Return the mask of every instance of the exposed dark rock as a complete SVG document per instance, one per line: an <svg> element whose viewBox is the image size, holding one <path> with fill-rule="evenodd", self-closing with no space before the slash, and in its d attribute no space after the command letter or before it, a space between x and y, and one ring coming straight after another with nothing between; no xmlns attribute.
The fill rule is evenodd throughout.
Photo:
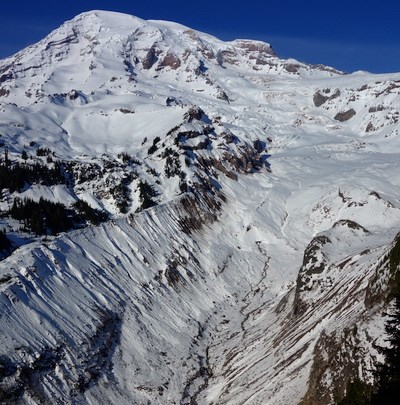
<svg viewBox="0 0 400 405"><path fill-rule="evenodd" d="M4 97L7 97L8 96L10 92L9 90L4 88L0 88L0 97L6 96Z"/></svg>
<svg viewBox="0 0 400 405"><path fill-rule="evenodd" d="M360 345L359 337L357 335L357 327L350 329L345 329L340 336L328 335L323 332L320 337L314 349L314 358L307 393L299 405L327 405L332 403L332 396L335 404L344 396L347 383L354 378L359 376L359 369L364 353L359 349ZM326 381L330 381L328 386Z"/></svg>
<svg viewBox="0 0 400 405"><path fill-rule="evenodd" d="M166 102L165 101L166 105L167 106L182 105L182 102L176 98L174 97L167 97Z"/></svg>
<svg viewBox="0 0 400 405"><path fill-rule="evenodd" d="M235 144L239 142L239 139L235 135L230 132L225 132L221 134L221 136L225 141L225 142L229 144L230 143L235 143Z"/></svg>
<svg viewBox="0 0 400 405"><path fill-rule="evenodd" d="M179 218L178 223L181 229L185 234L189 235L201 229L207 223L211 223L216 221L218 217L217 216L221 209L221 201L224 201L224 195L220 192L215 193L215 189L212 185L209 179L203 178L199 178L199 182L196 186L194 193L186 194L182 197L181 202L182 213ZM192 262L198 259L192 258Z"/></svg>
<svg viewBox="0 0 400 405"><path fill-rule="evenodd" d="M301 66L298 64L293 64L289 63L291 64L285 64L284 67L287 72L294 73L298 73L299 69Z"/></svg>
<svg viewBox="0 0 400 405"><path fill-rule="evenodd" d="M259 58L256 58L256 65L267 65L269 62L265 59L261 57L257 57Z"/></svg>
<svg viewBox="0 0 400 405"><path fill-rule="evenodd" d="M390 289L390 251L382 255L377 262L375 270L373 275L369 278L367 289L366 287L364 302L367 309L370 309L379 304L387 301L389 295Z"/></svg>
<svg viewBox="0 0 400 405"><path fill-rule="evenodd" d="M194 120L201 120L205 114L203 110L199 107L197 106L193 106L184 114L184 118L187 122L191 122Z"/></svg>
<svg viewBox="0 0 400 405"><path fill-rule="evenodd" d="M148 70L156 63L158 59L155 47L151 47L148 51L146 55L143 59L142 61L142 65L144 69Z"/></svg>
<svg viewBox="0 0 400 405"><path fill-rule="evenodd" d="M79 96L79 92L75 90L71 90L68 94L69 99L72 100L76 100Z"/></svg>
<svg viewBox="0 0 400 405"><path fill-rule="evenodd" d="M388 108L382 105L377 105L379 106L374 106L369 108L369 113L373 113L383 111L387 109Z"/></svg>
<svg viewBox="0 0 400 405"><path fill-rule="evenodd" d="M370 234L370 232L366 229L357 223L351 220L345 219L344 220L340 220L334 223L332 227L332 228L336 228L341 226L345 226L351 229L357 230L361 230L362 231L366 234Z"/></svg>
<svg viewBox="0 0 400 405"><path fill-rule="evenodd" d="M217 170L221 171L224 175L233 180L238 180L238 178L237 174L227 169L221 161L213 161L213 165Z"/></svg>
<svg viewBox="0 0 400 405"><path fill-rule="evenodd" d="M4 356L0 357L0 402L5 404L26 403L20 402L24 392L33 399L35 403L46 404L54 404L54 398L50 398L45 388L50 376L52 384L59 384L56 368L60 366L65 379L69 382L71 396L76 397L96 383L102 375L111 375L112 363L111 358L120 337L120 327L121 319L118 314L103 308L95 308L98 317L93 334L72 348L65 344L55 347L43 347L40 352L34 353L29 347L18 349L25 354L18 363ZM72 370L67 360L70 355L70 349L76 350L76 357L79 361Z"/></svg>
<svg viewBox="0 0 400 405"><path fill-rule="evenodd" d="M15 76L11 73L6 73L8 74L1 75L0 78L0 83L2 83L6 81L12 80L14 77Z"/></svg>
<svg viewBox="0 0 400 405"><path fill-rule="evenodd" d="M329 97L322 95L319 91L314 94L313 99L314 105L317 107L319 107L325 103L329 98Z"/></svg>
<svg viewBox="0 0 400 405"><path fill-rule="evenodd" d="M83 359L78 370L78 378L74 387L77 392L84 392L92 385L96 384L99 379L102 375L110 373L112 369L112 355L120 339L121 319L118 314L107 309L97 307L99 319L99 323L95 332L80 348L84 355L80 357Z"/></svg>
<svg viewBox="0 0 400 405"><path fill-rule="evenodd" d="M354 109L351 109L344 112L337 113L334 118L336 120L342 122L346 121L352 118L356 113Z"/></svg>
<svg viewBox="0 0 400 405"><path fill-rule="evenodd" d="M164 275L167 281L169 286L173 287L177 285L178 284L184 284L185 280L177 268L175 263L170 263L166 269Z"/></svg>
<svg viewBox="0 0 400 405"><path fill-rule="evenodd" d="M307 290L311 290L312 286L308 285L311 280L313 275L322 273L326 267L325 256L322 251L323 247L328 243L332 243L328 237L324 235L318 235L311 241L305 250L302 267L301 267L297 278L295 296L293 307L293 311L294 315L298 315L302 313L307 309L307 305L301 297L301 293Z"/></svg>
<svg viewBox="0 0 400 405"><path fill-rule="evenodd" d="M385 89L375 94L376 97L378 97L382 95L387 95L393 93L398 94L398 90L397 92L396 90L400 88L400 86L397 81L393 82L393 80ZM375 83L378 84L378 83L379 82ZM395 91L393 91L394 89Z"/></svg>
<svg viewBox="0 0 400 405"><path fill-rule="evenodd" d="M61 353L59 348L53 348L45 347L41 352L36 355L35 359L28 363L15 363L10 359L4 356L0 358L0 400L2 404L14 404L19 402L25 391L29 392L30 396L42 404L51 404L50 400L45 393L41 384L38 384L43 376L54 371L57 364L61 359ZM27 355L31 355L31 351L28 347L27 351Z"/></svg>
<svg viewBox="0 0 400 405"><path fill-rule="evenodd" d="M74 30L72 34L61 40L57 41L51 41L47 43L45 50L46 51L53 47L59 47L63 45L67 45L73 43L75 44L79 42L78 37L78 33Z"/></svg>
<svg viewBox="0 0 400 405"><path fill-rule="evenodd" d="M304 273L308 275L317 274L321 273L325 269L324 263L318 263L316 256L317 251L320 251L324 245L328 243L332 243L330 239L327 236L321 235L317 236L310 242L305 251L303 259L303 267L308 266L308 269ZM319 264L316 267L315 264Z"/></svg>
<svg viewBox="0 0 400 405"><path fill-rule="evenodd" d="M236 46L240 48L244 49L250 52L259 52L259 53L271 56L276 56L276 55L272 48L269 44L262 42L258 41L246 40L238 40L234 41Z"/></svg>
<svg viewBox="0 0 400 405"><path fill-rule="evenodd" d="M2 67L0 67L0 74L2 74L6 72L7 71L8 71L13 68L13 62L12 64L6 65L5 65Z"/></svg>
<svg viewBox="0 0 400 405"><path fill-rule="evenodd" d="M221 88L218 92L216 97L221 100L225 101L229 103L230 101L228 96L225 91L224 92Z"/></svg>
<svg viewBox="0 0 400 405"><path fill-rule="evenodd" d="M234 65L238 64L237 57L238 56L236 52L232 49L233 50L223 50L218 52L217 57L217 61L219 65L223 67L224 63Z"/></svg>
<svg viewBox="0 0 400 405"><path fill-rule="evenodd" d="M376 131L376 129L374 125L373 126L372 122L369 122L365 130L365 132L372 132Z"/></svg>
<svg viewBox="0 0 400 405"><path fill-rule="evenodd" d="M125 66L125 70L130 74L130 80L134 79L134 76L136 76L136 74L134 70L134 66L130 60L126 59L123 62Z"/></svg>
<svg viewBox="0 0 400 405"><path fill-rule="evenodd" d="M253 144L254 149L259 153L260 153L264 152L266 147L266 143L258 139L254 141Z"/></svg>
<svg viewBox="0 0 400 405"><path fill-rule="evenodd" d="M313 98L314 104L316 107L319 107L325 103L329 100L332 100L339 97L341 94L339 89L335 89L337 90L330 96L328 96L322 95L320 91L318 91L314 94ZM326 94L329 94L330 90L331 89L325 89L322 91Z"/></svg>
<svg viewBox="0 0 400 405"><path fill-rule="evenodd" d="M130 109L124 108L120 108L117 110L124 114L134 114L135 112L135 111Z"/></svg>
<svg viewBox="0 0 400 405"><path fill-rule="evenodd" d="M187 30L183 32L185 33L184 34L190 37L197 46L197 51L199 51L203 57L209 60L215 59L215 55L213 50L208 45L204 43L200 37L192 30ZM188 49L186 49L183 56L183 61L187 61L192 52Z"/></svg>
<svg viewBox="0 0 400 405"><path fill-rule="evenodd" d="M320 64L313 64L308 66L313 69L317 69L321 71L324 71L335 74L336 75L344 75L348 74L346 72L340 71L331 67Z"/></svg>
<svg viewBox="0 0 400 405"><path fill-rule="evenodd" d="M163 59L160 63L157 68L157 70L160 70L164 68L165 67L169 67L174 70L178 69L181 65L181 61L180 60L176 55L172 53L168 53Z"/></svg>
<svg viewBox="0 0 400 405"><path fill-rule="evenodd" d="M204 75L207 71L208 69L205 64L203 60L200 60L199 63L198 67L194 71L197 76L199 76Z"/></svg>

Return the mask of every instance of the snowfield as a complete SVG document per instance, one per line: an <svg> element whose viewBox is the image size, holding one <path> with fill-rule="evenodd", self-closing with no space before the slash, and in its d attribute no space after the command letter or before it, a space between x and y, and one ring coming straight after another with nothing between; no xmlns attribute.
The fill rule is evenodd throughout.
<svg viewBox="0 0 400 405"><path fill-rule="evenodd" d="M380 359L375 344L384 344L384 324L391 278L388 260L400 229L400 74L377 75L361 72L346 74L329 67L280 59L266 42L241 40L226 42L175 23L143 20L118 13L95 11L76 16L40 42L0 62L0 115L1 165L7 156L11 164L40 162L51 168L60 161L67 180L64 184L26 184L21 191L2 190L0 228L4 228L17 248L0 262L0 400L6 403L131 404L333 404L344 395L346 383L357 376L371 382L373 365ZM41 238L20 229L17 221L6 215L15 198L44 199L71 207L80 199L109 214L108 222ZM152 187L151 205L145 206L141 189L145 182ZM47 157L35 156L39 147L49 151Z"/></svg>

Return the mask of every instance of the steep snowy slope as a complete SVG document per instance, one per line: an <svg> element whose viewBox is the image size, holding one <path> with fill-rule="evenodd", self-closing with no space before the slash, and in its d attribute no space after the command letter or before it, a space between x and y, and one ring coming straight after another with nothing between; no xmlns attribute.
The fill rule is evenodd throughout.
<svg viewBox="0 0 400 405"><path fill-rule="evenodd" d="M175 23L145 20L117 13L95 11L76 16L40 42L0 62L0 97L1 171L6 174L28 173L21 183L2 182L0 223L15 246L5 251L0 265L1 313L0 399L9 403L78 403L331 404L343 396L347 382L356 376L368 381L378 356L375 345L383 343L384 311L388 304L391 276L389 258L400 228L400 75L345 74L329 67L309 65L277 57L270 45L259 41L238 40L226 42ZM24 198L61 204L75 222L68 232L34 231L33 222L23 221L16 210ZM82 219L83 200L103 214L85 208L96 220Z"/></svg>

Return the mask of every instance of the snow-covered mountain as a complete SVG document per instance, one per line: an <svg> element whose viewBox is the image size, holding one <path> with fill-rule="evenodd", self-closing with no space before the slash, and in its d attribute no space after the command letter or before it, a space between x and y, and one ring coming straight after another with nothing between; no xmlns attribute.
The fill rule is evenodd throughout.
<svg viewBox="0 0 400 405"><path fill-rule="evenodd" d="M1 218L3 259L0 263L1 312L0 398L4 403L179 404L333 404L344 395L346 384L356 376L371 382L374 365L381 359L375 346L384 344L384 324L394 270L390 259L400 231L400 74L375 75L364 72L347 74L325 66L280 59L267 43L250 40L224 41L171 22L145 20L118 13L95 11L79 15L34 45L0 62Z"/></svg>

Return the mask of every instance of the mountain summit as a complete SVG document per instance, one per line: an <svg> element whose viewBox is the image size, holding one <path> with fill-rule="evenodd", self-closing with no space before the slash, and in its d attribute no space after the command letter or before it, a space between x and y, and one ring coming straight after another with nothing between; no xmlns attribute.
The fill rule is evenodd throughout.
<svg viewBox="0 0 400 405"><path fill-rule="evenodd" d="M145 20L118 13L94 11L79 15L33 45L0 62L0 321L0 401L5 403L188 404L196 403L335 404L355 377L372 384L380 357L377 347L385 344L384 325L397 278L400 220L400 134L400 74L375 75L367 73L346 74L329 67L279 58L267 42L240 39L227 42L172 22Z"/></svg>
<svg viewBox="0 0 400 405"><path fill-rule="evenodd" d="M125 89L133 88L135 79L148 79L158 75L160 81L172 83L181 82L195 83L210 90L218 91L220 84L218 78L223 68L238 72L250 70L261 73L292 74L308 75L315 71L332 73L333 69L305 65L295 61L286 61L278 59L270 45L261 41L243 40L224 42L212 36L195 31L178 24L161 21L146 21L132 16L116 13L96 11L82 14L64 24L37 44L30 47L3 61L0 68L1 73L2 93L17 102L17 96L25 96L24 100L18 99L19 103L30 104L56 91L68 91L72 88L79 86L82 91L90 92L106 86L114 78L113 89L121 86Z"/></svg>

